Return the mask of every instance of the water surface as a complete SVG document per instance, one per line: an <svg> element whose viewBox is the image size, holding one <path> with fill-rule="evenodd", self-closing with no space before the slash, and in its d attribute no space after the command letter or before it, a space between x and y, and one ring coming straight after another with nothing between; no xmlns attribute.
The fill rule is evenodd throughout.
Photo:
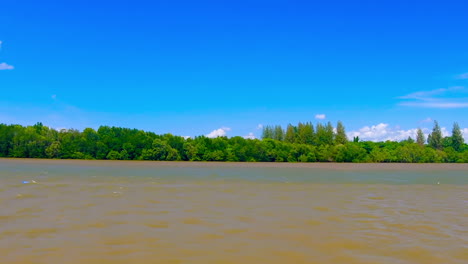
<svg viewBox="0 0 468 264"><path fill-rule="evenodd" d="M373 165L353 167L337 164L323 166L289 165L260 165L200 163L111 162L12 160L0 159L0 263L251 263L466 263L468 258L468 170L463 165L419 166L377 166Z"/></svg>

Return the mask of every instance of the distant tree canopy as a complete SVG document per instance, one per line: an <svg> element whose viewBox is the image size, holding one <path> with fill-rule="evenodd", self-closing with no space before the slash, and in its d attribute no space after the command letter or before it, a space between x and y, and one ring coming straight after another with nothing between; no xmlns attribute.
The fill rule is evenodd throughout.
<svg viewBox="0 0 468 264"><path fill-rule="evenodd" d="M180 161L229 161L252 162L419 162L468 162L468 146L464 141L461 131L457 123L454 124L451 137L443 137L439 124L435 122L433 130L425 145L425 137L422 130L418 129L416 139L409 138L400 142L387 141L383 142L360 141L359 137L355 137L352 141L348 141L344 125L339 121L335 129L331 123L314 125L310 122L295 125L289 124L285 131L280 125L263 127L262 139L245 139L241 137L228 137L209 138L202 136L187 139L169 134L160 135L140 130L116 127L102 126L96 130L87 127L82 132L72 129L56 131L40 123L30 126L0 124L0 157L30 158L71 159L143 160Z"/></svg>

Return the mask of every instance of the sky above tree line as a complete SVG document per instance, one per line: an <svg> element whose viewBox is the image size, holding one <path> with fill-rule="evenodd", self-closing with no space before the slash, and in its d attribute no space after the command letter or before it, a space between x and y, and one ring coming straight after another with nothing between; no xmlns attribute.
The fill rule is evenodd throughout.
<svg viewBox="0 0 468 264"><path fill-rule="evenodd" d="M314 3L310 1L105 1L20 1L2 1L0 8L0 123L30 125L39 121L53 128L96 128L103 125L135 128L184 136L228 136L261 137L262 126L303 122L344 122L349 137L358 136L364 140L400 140L415 136L418 126L428 133L437 119L445 135L450 135L453 122L458 122L468 140L468 42L466 12L468 5L467 1L325 1Z"/></svg>

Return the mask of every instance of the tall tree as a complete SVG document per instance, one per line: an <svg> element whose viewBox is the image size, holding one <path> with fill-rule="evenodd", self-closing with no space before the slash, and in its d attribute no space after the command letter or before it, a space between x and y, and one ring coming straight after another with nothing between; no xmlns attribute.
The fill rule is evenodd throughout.
<svg viewBox="0 0 468 264"><path fill-rule="evenodd" d="M319 145L317 146L323 145L325 144L327 136L326 137L326 132L325 128L321 123L317 123L316 128L316 140L315 145Z"/></svg>
<svg viewBox="0 0 468 264"><path fill-rule="evenodd" d="M314 140L314 129L312 123L308 122L310 123L304 123L306 124L300 123L298 125L298 130L297 135L298 133L297 139L298 137L297 143L304 144L312 144Z"/></svg>
<svg viewBox="0 0 468 264"><path fill-rule="evenodd" d="M328 122L326 128L327 142L325 142L329 145L333 145L335 140L335 135L334 128L331 122Z"/></svg>
<svg viewBox="0 0 468 264"><path fill-rule="evenodd" d="M262 139L268 139L266 138L272 139L273 137L273 129L269 126L264 126L263 128L262 135Z"/></svg>
<svg viewBox="0 0 468 264"><path fill-rule="evenodd" d="M296 137L296 130L294 126L290 124L288 124L286 131L285 137L285 141L289 143L295 143Z"/></svg>
<svg viewBox="0 0 468 264"><path fill-rule="evenodd" d="M275 126L274 131L274 139L276 140L283 141L284 137L284 131L280 125L276 125L278 126Z"/></svg>
<svg viewBox="0 0 468 264"><path fill-rule="evenodd" d="M317 145L332 145L334 141L334 129L331 123L329 121L326 126L322 125L323 124L318 123L316 127L317 128L316 137L317 141Z"/></svg>
<svg viewBox="0 0 468 264"><path fill-rule="evenodd" d="M417 144L420 144L418 145L423 146L425 142L426 141L425 136L423 132L420 128L418 128L417 133Z"/></svg>
<svg viewBox="0 0 468 264"><path fill-rule="evenodd" d="M464 139L458 123L455 122L453 126L452 133L452 146L456 151L460 151L464 143Z"/></svg>
<svg viewBox="0 0 468 264"><path fill-rule="evenodd" d="M441 130L437 121L434 121L434 126L429 138L428 137L428 142L431 147L438 150L442 149L442 134Z"/></svg>
<svg viewBox="0 0 468 264"><path fill-rule="evenodd" d="M341 121L338 121L336 130L337 130L335 139L335 143L338 144L346 144L348 141L345 130L345 128Z"/></svg>

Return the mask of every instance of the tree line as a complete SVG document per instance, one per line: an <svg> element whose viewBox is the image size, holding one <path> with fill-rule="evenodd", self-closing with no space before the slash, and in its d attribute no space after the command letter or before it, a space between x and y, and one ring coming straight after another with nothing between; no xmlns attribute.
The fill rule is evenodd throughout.
<svg viewBox="0 0 468 264"><path fill-rule="evenodd" d="M468 162L468 145L464 143L462 132L456 122L453 127L451 136L444 137L437 122L427 139L420 128L415 139L409 138L400 142L392 141L381 142L361 141L358 137L348 140L344 125L339 121L335 129L331 123L314 125L309 122L289 125L284 129L280 126L264 126L261 139L247 139L238 136L210 138L203 136L188 138L167 134L159 135L155 133L141 130L117 127L102 126L97 129L87 128L82 131L71 129L54 130L40 123L30 126L0 124L0 157L27 158L76 159L124 160L194 161L287 162L394 162L417 163L442 162Z"/></svg>

